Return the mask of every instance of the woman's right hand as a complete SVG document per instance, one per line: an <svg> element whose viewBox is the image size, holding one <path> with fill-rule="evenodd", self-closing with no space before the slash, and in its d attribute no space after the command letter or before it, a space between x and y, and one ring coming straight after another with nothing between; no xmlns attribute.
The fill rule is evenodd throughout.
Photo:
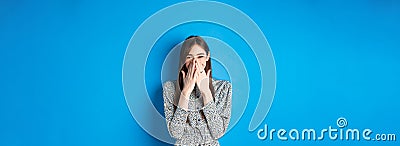
<svg viewBox="0 0 400 146"><path fill-rule="evenodd" d="M195 63L196 65L196 61L194 58L190 63L188 70L188 71L186 74L183 70L181 71L183 79L184 86L182 92L183 95L184 93L184 97L188 98L190 94L193 90L195 86L197 78L198 78L198 74L196 74Z"/></svg>

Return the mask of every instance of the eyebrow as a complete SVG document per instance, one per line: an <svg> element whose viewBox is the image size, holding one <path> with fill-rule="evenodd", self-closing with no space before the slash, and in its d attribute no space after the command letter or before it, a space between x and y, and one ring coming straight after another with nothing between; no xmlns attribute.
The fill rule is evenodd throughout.
<svg viewBox="0 0 400 146"><path fill-rule="evenodd" d="M205 53L199 53L196 55L205 55ZM188 54L189 57L189 55L194 56L193 54Z"/></svg>

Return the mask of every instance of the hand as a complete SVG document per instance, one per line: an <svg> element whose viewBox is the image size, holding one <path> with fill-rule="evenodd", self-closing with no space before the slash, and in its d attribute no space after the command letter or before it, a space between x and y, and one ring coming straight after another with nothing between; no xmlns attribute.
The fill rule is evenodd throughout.
<svg viewBox="0 0 400 146"><path fill-rule="evenodd" d="M195 63L197 69L198 67L198 70L196 70L196 74L198 74L198 77L196 81L196 85L200 88L199 89L202 93L209 92L210 92L209 83L209 79L211 71L212 70L208 70L206 74L204 70L204 69L199 70L200 66L198 62Z"/></svg>
<svg viewBox="0 0 400 146"><path fill-rule="evenodd" d="M209 87L209 82L211 71L212 70L208 70L206 74L203 68L201 71L197 71L196 73L198 74L198 79L196 81L197 86L198 86L200 91L203 96L203 101L204 105L206 105L210 102L213 101L213 97L211 91ZM197 67L195 68L199 68L199 64L197 62Z"/></svg>
<svg viewBox="0 0 400 146"><path fill-rule="evenodd" d="M188 71L186 74L183 70L181 71L183 79L184 86L182 92L183 95L188 98L190 94L193 90L197 79L198 79L198 74L196 73L197 69L195 69L195 65L196 61L194 58L189 66Z"/></svg>

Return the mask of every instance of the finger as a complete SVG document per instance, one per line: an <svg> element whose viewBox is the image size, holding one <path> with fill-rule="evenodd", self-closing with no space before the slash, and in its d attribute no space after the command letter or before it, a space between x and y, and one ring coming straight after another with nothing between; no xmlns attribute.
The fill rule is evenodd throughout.
<svg viewBox="0 0 400 146"><path fill-rule="evenodd" d="M195 59L193 59L192 66L192 73L191 73L193 77L196 71L195 68L195 63L196 63Z"/></svg>
<svg viewBox="0 0 400 146"><path fill-rule="evenodd" d="M197 79L199 75L196 71L196 75L195 73L193 78L197 83Z"/></svg>
<svg viewBox="0 0 400 146"><path fill-rule="evenodd" d="M198 61L197 64L197 68L199 68L200 73L203 69L200 68L200 65Z"/></svg>
<svg viewBox="0 0 400 146"><path fill-rule="evenodd" d="M198 68L198 73L201 74L203 73L204 69L200 69L200 65L198 61L196 64L196 68Z"/></svg>
<svg viewBox="0 0 400 146"><path fill-rule="evenodd" d="M195 64L197 70L195 71L199 72L199 68L198 63L197 61Z"/></svg>
<svg viewBox="0 0 400 146"><path fill-rule="evenodd" d="M182 77L185 78L186 78L185 72L182 70L181 69Z"/></svg>
<svg viewBox="0 0 400 146"><path fill-rule="evenodd" d="M187 75L189 78L192 76L193 69L192 68L193 64L189 64L189 67Z"/></svg>
<svg viewBox="0 0 400 146"><path fill-rule="evenodd" d="M210 77L211 71L211 70L210 68L207 72L207 77Z"/></svg>

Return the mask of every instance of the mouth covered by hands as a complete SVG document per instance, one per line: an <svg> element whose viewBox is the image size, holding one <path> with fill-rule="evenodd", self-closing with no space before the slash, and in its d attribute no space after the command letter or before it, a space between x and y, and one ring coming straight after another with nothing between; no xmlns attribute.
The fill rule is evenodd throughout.
<svg viewBox="0 0 400 146"><path fill-rule="evenodd" d="M195 85L197 85L202 93L204 92L208 92L210 90L209 85L209 78L211 71L212 70L205 71L203 66L201 66L199 61L195 59L188 63L190 63L188 68L188 72L186 73L183 71L181 71L181 72L183 76L184 83L184 87L182 91L185 96L189 95L193 90Z"/></svg>

